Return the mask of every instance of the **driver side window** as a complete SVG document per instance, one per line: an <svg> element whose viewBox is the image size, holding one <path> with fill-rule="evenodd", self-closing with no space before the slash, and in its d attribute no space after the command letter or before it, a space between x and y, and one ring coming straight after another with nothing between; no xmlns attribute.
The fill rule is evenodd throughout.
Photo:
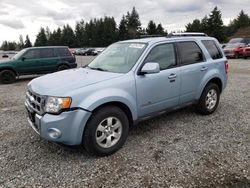
<svg viewBox="0 0 250 188"><path fill-rule="evenodd" d="M148 62L152 62L159 63L160 67L160 70L162 70L170 68L176 65L176 60L175 55L174 44L170 43L166 44L162 44L155 47L150 51L146 59L145 60L146 64Z"/></svg>
<svg viewBox="0 0 250 188"><path fill-rule="evenodd" d="M25 57L27 59L35 59L39 58L40 52L39 54L39 50L30 50L22 57Z"/></svg>

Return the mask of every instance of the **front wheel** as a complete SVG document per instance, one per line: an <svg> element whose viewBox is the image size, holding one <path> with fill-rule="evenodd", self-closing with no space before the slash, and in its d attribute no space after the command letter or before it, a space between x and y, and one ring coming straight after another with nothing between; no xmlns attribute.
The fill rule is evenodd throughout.
<svg viewBox="0 0 250 188"><path fill-rule="evenodd" d="M212 114L216 109L219 103L220 97L220 91L218 85L214 83L209 83L205 88L203 91L198 104L197 105L197 110L200 114L207 115Z"/></svg>
<svg viewBox="0 0 250 188"><path fill-rule="evenodd" d="M16 76L14 72L10 70L2 70L4 71L0 72L0 83L7 84L11 84L15 82L16 80Z"/></svg>
<svg viewBox="0 0 250 188"><path fill-rule="evenodd" d="M100 156L104 156L112 154L122 147L126 140L128 135L129 129L129 122L126 114L119 108L115 106L107 106L100 109L95 112L87 123L83 138L83 144L86 150L92 154Z"/></svg>

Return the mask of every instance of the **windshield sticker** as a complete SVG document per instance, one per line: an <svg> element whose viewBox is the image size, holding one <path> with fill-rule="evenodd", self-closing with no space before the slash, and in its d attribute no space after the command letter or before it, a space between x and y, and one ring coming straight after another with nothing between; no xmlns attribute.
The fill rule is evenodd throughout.
<svg viewBox="0 0 250 188"><path fill-rule="evenodd" d="M130 46L128 47L132 48L136 48L140 49L144 48L145 44L141 44L137 43L137 45L135 42L134 44L130 44Z"/></svg>

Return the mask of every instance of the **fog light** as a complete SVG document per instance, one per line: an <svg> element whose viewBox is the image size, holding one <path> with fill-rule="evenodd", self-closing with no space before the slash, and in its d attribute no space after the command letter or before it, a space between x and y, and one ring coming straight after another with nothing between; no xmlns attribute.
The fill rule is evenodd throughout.
<svg viewBox="0 0 250 188"><path fill-rule="evenodd" d="M55 128L50 128L49 130L48 128L48 133L49 137L51 137L53 139L57 139L61 137L61 131Z"/></svg>

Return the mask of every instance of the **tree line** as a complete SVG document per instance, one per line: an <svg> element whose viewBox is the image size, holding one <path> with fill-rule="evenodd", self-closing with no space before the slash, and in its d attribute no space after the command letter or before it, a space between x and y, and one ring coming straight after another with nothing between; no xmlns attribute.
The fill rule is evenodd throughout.
<svg viewBox="0 0 250 188"><path fill-rule="evenodd" d="M105 47L117 41L138 38L142 35L167 35L167 31L163 27L161 23L157 24L152 20L149 21L146 28L142 28L138 12L136 10L134 6L132 11L125 14L122 17L119 24L117 24L114 18L106 16L102 18L95 18L87 22L83 20L76 22L75 28L73 28L68 24L51 31L48 27L44 28L42 27L36 36L34 46L69 46L70 48L75 47ZM220 42L224 42L231 36L236 33L238 29L250 26L250 17L242 10L236 18L227 26L223 25L221 9L220 11L216 6L207 17L207 15L200 20L196 19L186 25L186 32L203 32L209 35L217 38ZM33 46L27 34L25 41L21 35L18 42L13 42L3 41L1 48L3 50L18 50Z"/></svg>
<svg viewBox="0 0 250 188"><path fill-rule="evenodd" d="M216 38L221 42L226 42L228 38L234 35L239 29L246 28L250 26L250 18L242 9L240 12L237 17L230 22L228 26L223 25L221 9L220 11L216 6L209 15L210 16L206 16L200 20L196 19L186 25L186 31L189 32L203 32L210 36L212 36Z"/></svg>

